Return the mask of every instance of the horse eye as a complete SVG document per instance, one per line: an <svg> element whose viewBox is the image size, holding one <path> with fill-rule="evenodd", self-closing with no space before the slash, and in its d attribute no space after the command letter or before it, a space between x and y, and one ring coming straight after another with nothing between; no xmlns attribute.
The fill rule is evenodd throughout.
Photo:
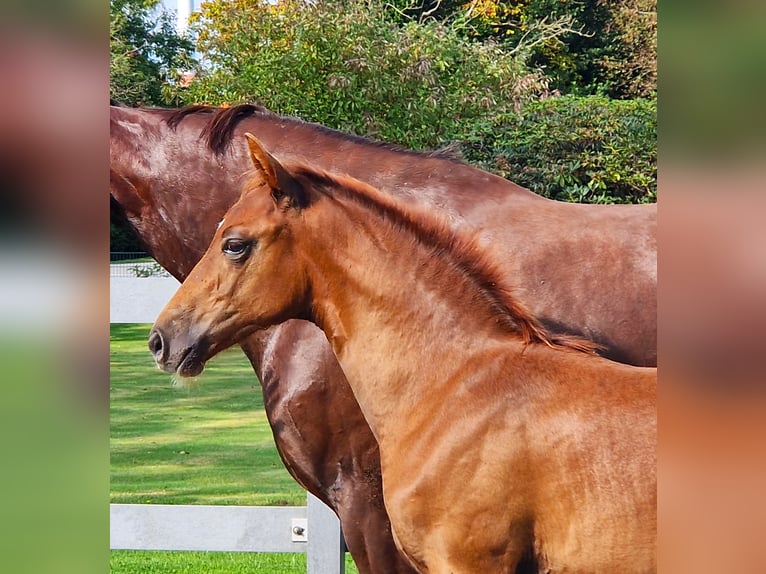
<svg viewBox="0 0 766 574"><path fill-rule="evenodd" d="M228 257L234 260L239 260L245 257L249 251L251 246L251 242L242 239L232 238L225 241L222 248L223 253Z"/></svg>

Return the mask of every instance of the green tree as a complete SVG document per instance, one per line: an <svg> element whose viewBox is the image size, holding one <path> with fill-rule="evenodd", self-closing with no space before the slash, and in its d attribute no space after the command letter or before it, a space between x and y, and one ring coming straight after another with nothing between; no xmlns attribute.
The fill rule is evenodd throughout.
<svg viewBox="0 0 766 574"><path fill-rule="evenodd" d="M168 13L159 11L160 0L110 0L110 97L125 104L146 105L172 104L171 91L166 87L178 80L180 72L193 66L192 54L193 44L190 39L179 36L176 32L173 21Z"/></svg>
<svg viewBox="0 0 766 574"><path fill-rule="evenodd" d="M610 5L611 19L607 27L607 31L612 39L612 50L598 61L604 73L604 83L608 88L608 93L622 97L649 97L656 94L657 85L657 0L625 0Z"/></svg>
<svg viewBox="0 0 766 574"><path fill-rule="evenodd" d="M465 37L457 27L438 21L397 20L385 2L352 0L308 3L301 0L282 0L272 3L261 0L214 0L204 3L193 27L198 35L198 48L210 66L187 88L179 90L185 102L232 103L240 101L258 101L277 112L300 117L349 132L365 135L417 149L439 147L454 140L456 129L489 114L509 110L547 93L547 83L539 71L529 69L521 58L515 57L493 40L481 41Z"/></svg>
<svg viewBox="0 0 766 574"><path fill-rule="evenodd" d="M623 0L619 2L604 0L520 0L520 20L523 27L545 19L553 20L566 17L573 31L555 37L537 47L532 63L544 67L553 87L563 93L584 95L601 93L613 98L647 97L656 92L656 0Z"/></svg>
<svg viewBox="0 0 766 574"><path fill-rule="evenodd" d="M462 137L465 156L471 163L509 179L551 199L586 203L648 203L656 201L657 187L657 118L656 99L615 100L600 96L561 96L527 104L521 110L508 115L493 115Z"/></svg>
<svg viewBox="0 0 766 574"><path fill-rule="evenodd" d="M387 4L404 19L413 18L421 22L431 19L447 22L467 36L483 39L491 38L504 43L515 56L524 56L528 63L544 68L553 88L563 93L584 94L602 93L617 98L649 97L656 92L656 33L657 25L656 0L622 0L616 3L605 0L392 0Z"/></svg>

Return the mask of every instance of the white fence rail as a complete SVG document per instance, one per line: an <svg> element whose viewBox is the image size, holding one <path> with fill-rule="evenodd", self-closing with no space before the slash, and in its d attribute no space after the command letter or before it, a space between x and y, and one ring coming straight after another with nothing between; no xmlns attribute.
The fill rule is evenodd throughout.
<svg viewBox="0 0 766 574"><path fill-rule="evenodd" d="M343 574L345 570L344 555L345 549L338 519L332 511L310 493L305 507L266 507L124 504L110 504L110 549L117 550L232 551L237 552L296 552L307 553L307 574Z"/></svg>

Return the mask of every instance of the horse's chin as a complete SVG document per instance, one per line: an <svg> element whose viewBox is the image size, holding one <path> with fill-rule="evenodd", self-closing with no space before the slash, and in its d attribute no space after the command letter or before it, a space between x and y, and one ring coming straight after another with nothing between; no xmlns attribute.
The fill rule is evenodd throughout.
<svg viewBox="0 0 766 574"><path fill-rule="evenodd" d="M195 377L201 374L205 367L205 362L200 360L199 359L194 352L189 352L184 356L182 360L176 368L174 374L179 377L186 378Z"/></svg>
<svg viewBox="0 0 766 574"><path fill-rule="evenodd" d="M156 365L161 370L171 374L176 378L190 378L195 377L202 373L205 367L205 361L198 349L191 347L187 347L181 354L180 361L177 357L166 360L162 358L155 358Z"/></svg>

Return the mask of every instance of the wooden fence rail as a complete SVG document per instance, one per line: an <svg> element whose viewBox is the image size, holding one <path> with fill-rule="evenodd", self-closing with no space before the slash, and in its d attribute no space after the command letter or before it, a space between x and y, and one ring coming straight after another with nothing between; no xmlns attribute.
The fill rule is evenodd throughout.
<svg viewBox="0 0 766 574"><path fill-rule="evenodd" d="M110 549L119 550L231 551L238 552L296 552L307 553L307 574L344 574L345 568L344 558L345 548L338 519L332 511L310 493L305 507L254 507L232 506L119 504L110 504Z"/></svg>

